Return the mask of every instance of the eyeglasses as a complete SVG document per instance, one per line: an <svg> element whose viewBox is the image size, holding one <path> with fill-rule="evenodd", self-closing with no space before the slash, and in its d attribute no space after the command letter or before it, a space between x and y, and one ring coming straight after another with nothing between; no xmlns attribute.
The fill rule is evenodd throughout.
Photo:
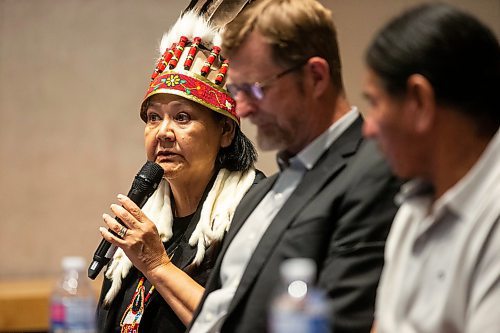
<svg viewBox="0 0 500 333"><path fill-rule="evenodd" d="M248 83L234 84L227 84L226 88L231 95L235 98L240 91L257 100L262 100L264 97L264 88L268 87L277 80L282 77L299 69L306 64L307 60L297 64L261 82Z"/></svg>

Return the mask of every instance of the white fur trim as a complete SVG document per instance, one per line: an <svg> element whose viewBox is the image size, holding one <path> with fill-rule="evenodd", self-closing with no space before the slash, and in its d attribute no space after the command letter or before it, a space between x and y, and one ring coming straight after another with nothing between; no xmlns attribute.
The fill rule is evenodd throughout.
<svg viewBox="0 0 500 333"><path fill-rule="evenodd" d="M245 172L230 172L223 168L219 173L216 179L212 189L203 204L200 219L189 240L189 244L193 246L197 244L198 249L193 263L199 265L203 259L206 248L215 241L220 241L230 226L236 208L244 195L253 183L255 176L255 170L251 169Z"/></svg>
<svg viewBox="0 0 500 333"><path fill-rule="evenodd" d="M224 233L228 230L236 208L242 198L251 186L255 178L255 170L251 169L245 172L231 172L226 169L221 169L218 174L213 186L203 203L199 221L189 240L190 246L197 246L197 251L192 264L198 265L202 262L206 250L213 242L222 240ZM162 242L168 241L172 236L172 229L173 217L170 200L170 189L167 181L163 179L158 188L148 200L142 209L143 213L156 225ZM111 286L104 299L104 304L108 306L118 293L122 285L122 281L127 275L132 267L132 263L121 249L117 250L105 274L107 278L111 280Z"/></svg>

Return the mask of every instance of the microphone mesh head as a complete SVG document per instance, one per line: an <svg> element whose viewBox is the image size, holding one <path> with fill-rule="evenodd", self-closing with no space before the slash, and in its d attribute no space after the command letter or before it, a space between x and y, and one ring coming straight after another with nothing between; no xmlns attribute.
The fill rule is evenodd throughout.
<svg viewBox="0 0 500 333"><path fill-rule="evenodd" d="M159 164L149 161L147 161L141 169L138 174L138 176L145 179L150 182L154 184L159 184L164 174L164 170L163 169Z"/></svg>
<svg viewBox="0 0 500 333"><path fill-rule="evenodd" d="M145 204L146 200L151 196L158 187L164 174L164 170L160 165L153 162L147 161L135 177L128 195L129 198L140 207Z"/></svg>

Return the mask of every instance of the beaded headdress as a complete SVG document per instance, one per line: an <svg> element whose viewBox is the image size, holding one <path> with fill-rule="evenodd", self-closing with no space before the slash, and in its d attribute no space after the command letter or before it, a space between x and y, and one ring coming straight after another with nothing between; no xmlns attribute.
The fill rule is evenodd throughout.
<svg viewBox="0 0 500 333"><path fill-rule="evenodd" d="M160 57L151 77L151 81L141 106L141 118L146 122L147 99L156 94L171 94L180 96L193 101L231 118L239 124L239 119L235 111L235 101L225 88L226 75L228 70L229 64L228 60L224 59L221 53L221 44L220 31L209 23L204 17L196 14L194 10L188 10L182 14L177 21L168 32L164 34L160 46Z"/></svg>
<svg viewBox="0 0 500 333"><path fill-rule="evenodd" d="M148 99L153 95L162 93L178 95L203 105L240 123L235 111L235 103L224 87L228 64L221 55L219 31L239 13L251 0L192 0L187 8L168 33L163 36L160 48L161 56L152 75L150 84L141 106L141 117L145 122ZM252 167L250 171L242 172L231 172L226 169L220 169L214 185L201 209L199 222L189 239L189 245L197 247L195 256L190 265L198 266L202 261L209 246L216 241L220 241L227 231L238 203L254 181L255 173ZM172 237L173 214L170 199L170 188L164 179L158 189L143 207L143 211L155 222L163 243ZM118 249L108 267L106 275L112 282L103 302L108 307L121 289L122 283L133 265L121 249Z"/></svg>

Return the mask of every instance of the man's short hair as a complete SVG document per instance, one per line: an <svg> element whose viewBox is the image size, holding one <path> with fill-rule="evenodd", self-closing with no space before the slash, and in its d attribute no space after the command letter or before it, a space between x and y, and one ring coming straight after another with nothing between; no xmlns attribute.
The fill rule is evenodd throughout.
<svg viewBox="0 0 500 333"><path fill-rule="evenodd" d="M227 25L223 35L223 42L222 46L229 58L235 52L253 30L257 31L267 40L271 47L274 61L284 67L290 67L298 64L314 56L321 57L328 62L333 83L341 92L343 88L341 66L336 31L330 11L314 0L264 0L255 2L238 15L236 19Z"/></svg>

